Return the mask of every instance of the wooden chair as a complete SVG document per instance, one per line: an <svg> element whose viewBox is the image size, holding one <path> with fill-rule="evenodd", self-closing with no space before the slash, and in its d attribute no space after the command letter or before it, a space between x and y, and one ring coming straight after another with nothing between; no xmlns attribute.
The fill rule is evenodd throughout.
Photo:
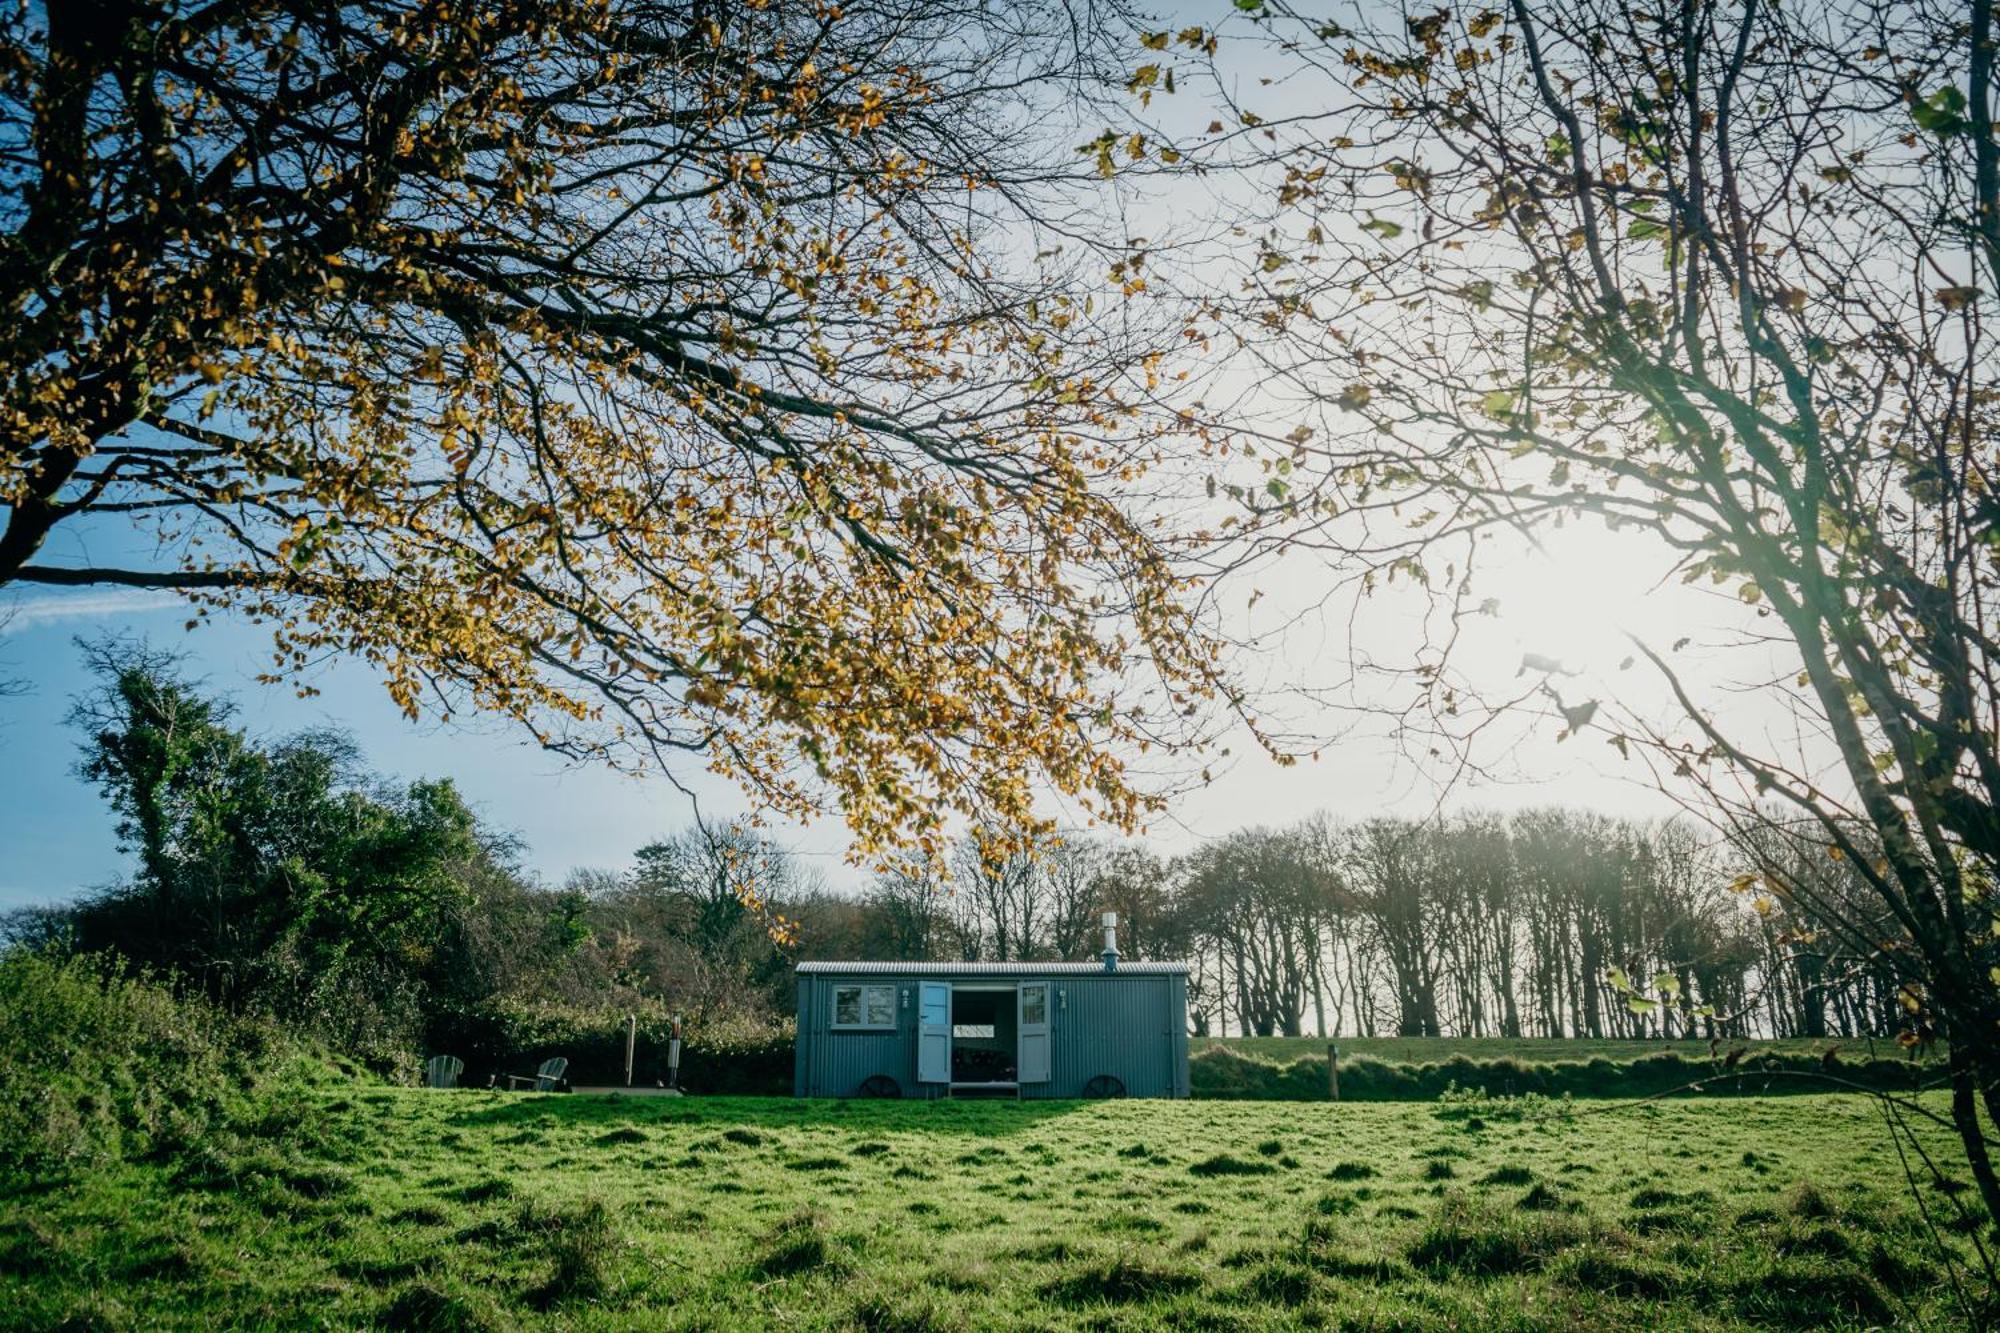
<svg viewBox="0 0 2000 1333"><path fill-rule="evenodd" d="M523 1084L531 1085L533 1090L539 1092L550 1092L555 1090L565 1075L567 1067L567 1059L563 1057L553 1057L543 1062L534 1075L507 1075L509 1090L515 1090Z"/></svg>
<svg viewBox="0 0 2000 1333"><path fill-rule="evenodd" d="M450 1055L435 1055L425 1062L425 1083L427 1087L437 1089L449 1089L456 1088L464 1067L462 1060Z"/></svg>

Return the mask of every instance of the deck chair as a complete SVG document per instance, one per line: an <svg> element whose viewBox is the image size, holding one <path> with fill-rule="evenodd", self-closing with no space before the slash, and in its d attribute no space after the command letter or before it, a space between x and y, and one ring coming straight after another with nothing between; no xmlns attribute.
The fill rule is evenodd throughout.
<svg viewBox="0 0 2000 1333"><path fill-rule="evenodd" d="M535 1075L506 1075L509 1089L513 1090L524 1084L531 1085L533 1091L544 1092L554 1091L566 1073L567 1059L563 1057L552 1057L542 1063Z"/></svg>
<svg viewBox="0 0 2000 1333"><path fill-rule="evenodd" d="M425 1086L436 1089L449 1089L456 1088L464 1067L462 1059L449 1055L435 1055L425 1062Z"/></svg>

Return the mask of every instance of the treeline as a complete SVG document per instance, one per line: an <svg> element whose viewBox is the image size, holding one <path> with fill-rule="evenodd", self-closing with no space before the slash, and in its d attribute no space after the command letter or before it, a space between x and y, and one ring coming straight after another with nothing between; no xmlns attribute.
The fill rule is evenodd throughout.
<svg viewBox="0 0 2000 1333"><path fill-rule="evenodd" d="M448 781L389 782L370 774L350 740L328 731L262 741L234 726L228 705L179 676L174 659L128 645L91 648L87 662L102 687L75 708L84 773L102 788L137 867L129 879L62 906L15 915L11 935L41 949L119 955L232 1012L265 1016L384 1068L440 1048L500 1062L516 1052L573 1045L635 1011L651 1024L680 1011L717 1043L779 1032L791 1013L791 963L800 957L932 960L1086 959L1098 953L1100 913L1117 910L1124 955L1191 961L1191 1020L1198 1034L1620 1037L1895 1035L1903 1016L1889 971L1852 932L1862 898L1842 864L1772 821L1747 838L1722 841L1685 822L1638 823L1559 809L1425 821L1383 819L1240 831L1176 859L1095 837L1054 837L1033 848L990 858L968 839L943 866L913 865L879 874L858 894L837 894L767 838L737 827L679 833L639 847L623 869L578 871L553 888L524 873L515 841L482 825Z"/></svg>
<svg viewBox="0 0 2000 1333"><path fill-rule="evenodd" d="M326 730L262 741L234 725L229 705L183 677L174 657L120 643L86 648L86 664L100 685L71 714L82 740L81 772L103 790L135 868L129 878L61 905L14 913L5 924L15 945L50 955L115 955L230 1013L264 1018L376 1067L409 1071L422 1053L444 1049L498 1062L514 1052L612 1027L629 1011L656 1017L681 1007L717 1041L756 1034L778 1013L789 965L740 891L749 883L771 885L798 912L816 896L764 842L738 834L672 837L639 849L630 872L545 886L523 871L517 841L482 824L449 781L390 782L369 772L351 739Z"/></svg>
<svg viewBox="0 0 2000 1333"><path fill-rule="evenodd" d="M991 865L965 849L951 882L922 870L879 877L866 896L884 956L911 958L1078 958L1093 954L1095 913L1119 910L1126 953L1190 959L1192 1020L1198 1034L1614 1037L1895 1035L1904 1016L1888 966L1852 929L1866 899L1848 871L1810 838L1789 838L1775 819L1750 837L1722 840L1688 821L1633 822L1559 808L1504 817L1482 813L1441 820L1310 821L1288 829L1244 829L1171 861L1142 849L1073 838Z"/></svg>

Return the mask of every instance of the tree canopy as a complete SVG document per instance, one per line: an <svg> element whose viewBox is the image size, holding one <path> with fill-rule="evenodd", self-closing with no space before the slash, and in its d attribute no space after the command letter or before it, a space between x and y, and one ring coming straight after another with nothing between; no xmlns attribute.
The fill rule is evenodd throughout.
<svg viewBox="0 0 2000 1333"><path fill-rule="evenodd" d="M365 657L411 716L477 707L516 718L554 750L632 764L708 763L784 813L842 810L863 853L908 835L932 851L953 809L1030 822L1038 783L1130 823L1150 802L1123 764L1135 746L1179 742L1218 678L1169 546L1134 486L1154 458L1162 334L1107 286L1073 210L1096 174L1038 130L1056 88L1089 90L1116 25L1055 7L933 0L713 5L696 0L527 0L497 5L173 0L18 7L0 22L0 503L0 583L158 587L269 622L282 677L337 651ZM94 522L132 525L134 558L78 561L51 535Z"/></svg>
<svg viewBox="0 0 2000 1333"><path fill-rule="evenodd" d="M1257 240L1242 297L1212 297L1265 367L1264 388L1302 416L1270 433L1287 477L1249 521L1279 542L1312 541L1367 578L1403 577L1431 590L1435 632L1400 679L1432 738L1471 739L1494 709L1552 698L1568 735L1589 729L1739 829L1783 829L1761 869L1738 882L1765 904L1806 897L1841 944L1898 970L1910 1010L1942 1020L1957 1070L1955 1112L1991 1212L2000 1209L1976 1102L2000 1125L2000 638L2000 457L1994 449L2000 391L1989 321L2000 270L2000 171L1991 8L1868 0L1809 6L1563 3L1444 6L1351 31L1259 0L1245 40L1288 68L1285 118L1247 92L1217 153L1270 186L1245 232ZM1622 706L1615 682L1588 699L1532 654L1512 696L1483 695L1455 650L1464 621L1496 609L1484 597L1491 532L1537 533L1588 517L1665 545L1682 575L1734 591L1761 657L1751 687L1790 710L1786 731L1732 728L1672 645L1639 641L1632 661L1658 669L1678 707L1667 720ZM1850 877L1801 873L1800 852L1842 862L1870 891L1855 898Z"/></svg>

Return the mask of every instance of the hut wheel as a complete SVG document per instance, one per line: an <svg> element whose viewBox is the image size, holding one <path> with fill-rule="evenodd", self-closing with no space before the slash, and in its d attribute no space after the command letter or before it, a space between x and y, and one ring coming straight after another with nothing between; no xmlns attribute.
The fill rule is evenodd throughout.
<svg viewBox="0 0 2000 1333"><path fill-rule="evenodd" d="M1091 1078L1082 1089L1084 1098L1122 1098L1126 1096L1126 1087L1116 1076L1101 1074Z"/></svg>
<svg viewBox="0 0 2000 1333"><path fill-rule="evenodd" d="M872 1099L897 1099L902 1096L901 1087L895 1079L887 1075L878 1073L870 1076L861 1083L858 1090L859 1096Z"/></svg>

